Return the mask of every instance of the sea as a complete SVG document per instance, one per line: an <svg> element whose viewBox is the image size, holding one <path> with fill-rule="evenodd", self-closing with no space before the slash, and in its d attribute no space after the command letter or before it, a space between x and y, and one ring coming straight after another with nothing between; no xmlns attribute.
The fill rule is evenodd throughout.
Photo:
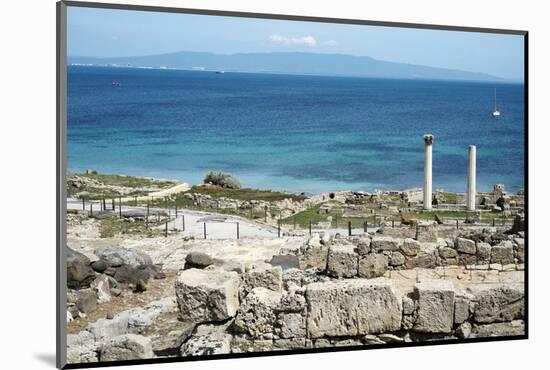
<svg viewBox="0 0 550 370"><path fill-rule="evenodd" d="M192 184L200 184L208 171L220 171L234 174L245 187L313 194L326 191L351 190L355 191L394 190L423 187L424 134L433 134L433 188L464 193L467 185L468 145L477 145L477 190L490 192L495 184L504 184L507 191L517 191L524 188L525 136L524 85L520 83L467 82L244 73L87 66L68 66L68 126L67 130L68 172L75 173L91 169L104 173L175 179ZM501 117L492 117L495 87Z"/></svg>

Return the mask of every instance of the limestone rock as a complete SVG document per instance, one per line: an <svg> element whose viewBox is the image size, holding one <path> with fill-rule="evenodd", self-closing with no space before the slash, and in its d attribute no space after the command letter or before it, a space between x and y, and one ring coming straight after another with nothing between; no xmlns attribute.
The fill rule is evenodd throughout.
<svg viewBox="0 0 550 370"><path fill-rule="evenodd" d="M343 245L339 245L330 247L328 257L327 270L327 274L333 277L340 278L349 278L357 275L358 263L358 256L355 252L353 246Z"/></svg>
<svg viewBox="0 0 550 370"><path fill-rule="evenodd" d="M456 258L458 254L457 252L458 251L453 248L446 247L442 247L438 249L438 250L440 257L446 259L452 258Z"/></svg>
<svg viewBox="0 0 550 370"><path fill-rule="evenodd" d="M476 325L473 327L471 337L477 338L484 337L491 337L514 336L519 336L525 334L525 326L523 320L513 320L515 321L508 322L496 323L480 325Z"/></svg>
<svg viewBox="0 0 550 370"><path fill-rule="evenodd" d="M268 339L272 336L273 330L273 326L275 319L275 313L274 311L279 304L281 299L281 293L270 290L262 287L258 287L253 289L246 297L237 312L234 323L234 327L237 332L249 334L254 338L263 339Z"/></svg>
<svg viewBox="0 0 550 370"><path fill-rule="evenodd" d="M326 336L332 337L364 335L395 331L400 329L402 316L402 297L397 295L390 282L383 279L370 280L364 279L351 279L320 283L309 284L306 289L307 311L307 329L309 338L320 338Z"/></svg>
<svg viewBox="0 0 550 370"><path fill-rule="evenodd" d="M100 359L102 362L109 361L123 361L141 359L151 359L154 355L152 349L151 340L148 338L140 335L132 334L127 334L113 338L102 346L100 354Z"/></svg>
<svg viewBox="0 0 550 370"><path fill-rule="evenodd" d="M420 242L437 242L438 237L438 233L436 225L432 222L419 221L416 225L416 240Z"/></svg>
<svg viewBox="0 0 550 370"><path fill-rule="evenodd" d="M475 255L476 253L476 245L474 241L472 240L467 239L463 238L457 238L455 241L455 247L458 252L462 253Z"/></svg>
<svg viewBox="0 0 550 370"><path fill-rule="evenodd" d="M201 269L213 264L214 262L211 256L205 253L197 251L192 251L186 255L184 269L196 268Z"/></svg>
<svg viewBox="0 0 550 370"><path fill-rule="evenodd" d="M450 333L453 325L454 298L455 295L453 285L448 281L434 280L415 284L415 293L418 298L418 302L417 319L413 329L418 332L431 333Z"/></svg>
<svg viewBox="0 0 550 370"><path fill-rule="evenodd" d="M325 271L327 266L328 254L329 247L325 245L321 245L320 242L311 242L312 238L310 240L303 250L302 255L300 259L300 269L316 268L320 271Z"/></svg>
<svg viewBox="0 0 550 370"><path fill-rule="evenodd" d="M84 345L82 346L72 346L67 348L67 363L71 364L86 363L94 363L99 361L96 345Z"/></svg>
<svg viewBox="0 0 550 370"><path fill-rule="evenodd" d="M463 297L456 297L455 299L454 314L454 323L457 324L461 324L467 320L468 320L470 313L470 302L467 298Z"/></svg>
<svg viewBox="0 0 550 370"><path fill-rule="evenodd" d="M491 263L499 263L503 265L514 263L513 244L509 241L504 241L499 244L492 247L491 250Z"/></svg>
<svg viewBox="0 0 550 370"><path fill-rule="evenodd" d="M523 238L516 238L515 237L514 242L516 245L515 255L518 260L519 263L524 263L524 259L525 251L524 253L525 247L525 239Z"/></svg>
<svg viewBox="0 0 550 370"><path fill-rule="evenodd" d="M240 300L243 300L249 292L258 287L262 287L273 291L280 292L282 291L282 276L283 274L281 266L273 266L269 264L263 263L254 265L244 274L241 277L241 283L239 293Z"/></svg>
<svg viewBox="0 0 550 370"><path fill-rule="evenodd" d="M409 269L418 268L434 268L437 264L437 259L433 253L422 253L413 258L409 258L405 263L405 267Z"/></svg>
<svg viewBox="0 0 550 370"><path fill-rule="evenodd" d="M489 243L483 242L477 242L476 245L476 251L478 263L480 263L485 264L490 262L491 256L491 246Z"/></svg>
<svg viewBox="0 0 550 370"><path fill-rule="evenodd" d="M142 266L149 266L153 264L151 258L147 255L145 253L133 250L114 246L112 247L103 248L95 250L94 254L101 259L106 261L109 265L109 266L116 267L124 265L128 265L135 268Z"/></svg>
<svg viewBox="0 0 550 370"><path fill-rule="evenodd" d="M358 276L365 278L373 278L382 276L386 271L388 267L389 261L387 256L380 254L371 253L367 255L360 258L358 264Z"/></svg>
<svg viewBox="0 0 550 370"><path fill-rule="evenodd" d="M292 286L302 287L304 278L304 272L301 270L297 268L290 268L292 269L287 269L283 271L283 275L282 277L284 288L287 290Z"/></svg>
<svg viewBox="0 0 550 370"><path fill-rule="evenodd" d="M197 323L216 321L223 321L235 315L239 305L238 293L239 281L239 275L235 272L215 271L211 271L195 269L180 271L176 279L175 286L176 296L182 320Z"/></svg>
<svg viewBox="0 0 550 370"><path fill-rule="evenodd" d="M412 257L416 256L420 251L421 247L421 243L413 239L408 238L410 239L405 239L400 247L400 249L403 253L403 254L407 256Z"/></svg>
<svg viewBox="0 0 550 370"><path fill-rule="evenodd" d="M389 263L390 265L395 267L403 265L406 261L406 260L405 256L401 253L397 251L393 251L395 252L392 252Z"/></svg>
<svg viewBox="0 0 550 370"><path fill-rule="evenodd" d="M110 288L110 278L106 275L99 275L94 281L91 285L95 291L97 296L97 302L101 304L101 303L105 303L110 301L112 297Z"/></svg>
<svg viewBox="0 0 550 370"><path fill-rule="evenodd" d="M489 323L507 321L511 321L515 319L522 319L524 316L524 291L522 287L501 286L497 287L484 287L478 288L473 291L476 300L474 316L474 321L478 323Z"/></svg>
<svg viewBox="0 0 550 370"><path fill-rule="evenodd" d="M98 299L95 291L91 287L86 289L82 289L76 292L76 299L77 297L76 305L79 311L83 313L87 313L91 312L96 309L97 305L97 301Z"/></svg>
<svg viewBox="0 0 550 370"><path fill-rule="evenodd" d="M67 286L72 289L88 288L96 276L90 265L90 259L81 253L71 249L72 248L67 247L66 267L67 269Z"/></svg>
<svg viewBox="0 0 550 370"><path fill-rule="evenodd" d="M371 239L369 238L364 238L359 241L356 247L356 252L360 255L365 255L371 252Z"/></svg>
<svg viewBox="0 0 550 370"><path fill-rule="evenodd" d="M231 321L220 325L207 324L203 325L199 325L193 334L181 347L180 351L182 356L204 356L230 353L232 337L227 328L231 325Z"/></svg>
<svg viewBox="0 0 550 370"><path fill-rule="evenodd" d="M302 338L306 338L306 322L305 318L301 313L289 312L283 312L278 314L277 319L275 325L275 334L282 338L295 338L297 337Z"/></svg>
<svg viewBox="0 0 550 370"><path fill-rule="evenodd" d="M391 237L379 236L375 236L374 238L373 236L371 243L371 247L374 252L387 251L395 251L399 250L399 248L400 244L398 239L395 239Z"/></svg>

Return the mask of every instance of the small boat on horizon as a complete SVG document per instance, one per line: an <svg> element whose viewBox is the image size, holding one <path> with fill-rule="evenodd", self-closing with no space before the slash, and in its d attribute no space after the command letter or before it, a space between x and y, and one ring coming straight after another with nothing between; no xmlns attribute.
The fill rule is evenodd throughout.
<svg viewBox="0 0 550 370"><path fill-rule="evenodd" d="M222 70L219 70L214 73L218 74L222 74L226 73Z"/></svg>
<svg viewBox="0 0 550 370"><path fill-rule="evenodd" d="M500 110L497 108L496 95L496 87L494 90L494 109L492 114L495 118L500 116L501 114Z"/></svg>

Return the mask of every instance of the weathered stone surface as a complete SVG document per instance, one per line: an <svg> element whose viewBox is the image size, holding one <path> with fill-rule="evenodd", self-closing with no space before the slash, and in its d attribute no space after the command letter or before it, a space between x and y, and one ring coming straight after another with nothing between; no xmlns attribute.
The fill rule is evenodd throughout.
<svg viewBox="0 0 550 370"><path fill-rule="evenodd" d="M195 269L181 271L178 275L175 284L176 297L182 320L197 323L216 321L223 321L235 315L239 305L238 293L239 285L239 275L235 272L215 271L211 271Z"/></svg>
<svg viewBox="0 0 550 370"><path fill-rule="evenodd" d="M280 254L278 255L274 255L272 258L269 262L272 266L280 266L283 270L299 268L300 266L300 260L298 256L297 255L289 254Z"/></svg>
<svg viewBox="0 0 550 370"><path fill-rule="evenodd" d="M477 258L475 254L471 255L473 254L460 253L458 257L458 264L462 266L473 266L477 264Z"/></svg>
<svg viewBox="0 0 550 370"><path fill-rule="evenodd" d="M389 261L388 257L382 254L372 253L362 257L360 257L358 264L358 276L365 278L373 278L382 276L386 271L388 267Z"/></svg>
<svg viewBox="0 0 550 370"><path fill-rule="evenodd" d="M101 341L125 334L139 334L150 325L163 313L176 311L177 307L174 297L167 297L150 303L142 308L135 308L123 311L117 314L111 319L100 319L88 326L88 331L93 334L96 341Z"/></svg>
<svg viewBox="0 0 550 370"><path fill-rule="evenodd" d="M93 270L90 266L90 259L83 254L67 247L66 267L67 269L67 286L71 289L77 289L89 287L96 276Z"/></svg>
<svg viewBox="0 0 550 370"><path fill-rule="evenodd" d="M467 322L463 322L456 330L456 334L458 338L464 339L470 337L471 332L472 330L472 326L470 322L466 321Z"/></svg>
<svg viewBox="0 0 550 370"><path fill-rule="evenodd" d="M320 239L318 235L316 235L309 239L306 246L304 247L300 261L300 269L315 268L321 271L325 271L327 266L328 257L328 253L329 247L320 243Z"/></svg>
<svg viewBox="0 0 550 370"><path fill-rule="evenodd" d="M478 323L489 323L507 321L511 321L515 319L522 319L524 316L524 291L522 287L501 286L497 287L484 287L478 288L473 291L476 300L474 316L474 320Z"/></svg>
<svg viewBox="0 0 550 370"><path fill-rule="evenodd" d="M470 336L475 338L486 337L516 336L523 335L525 334L525 326L523 320L513 320L515 321L508 322L496 323L480 325L475 325L473 328Z"/></svg>
<svg viewBox="0 0 550 370"><path fill-rule="evenodd" d="M304 338L306 337L306 321L304 316L302 313L288 312L282 312L277 315L277 319L275 325L275 329L274 333L281 338L293 338L297 337Z"/></svg>
<svg viewBox="0 0 550 370"><path fill-rule="evenodd" d="M455 297L454 316L454 323L456 324L460 324L468 320L470 313L470 302L467 298L463 297Z"/></svg>
<svg viewBox="0 0 550 370"><path fill-rule="evenodd" d="M127 334L113 338L102 346L100 354L100 359L102 362L109 361L134 360L139 359L150 359L154 356L150 339L141 335L131 334Z"/></svg>
<svg viewBox="0 0 550 370"><path fill-rule="evenodd" d="M349 336L353 336L395 331L400 329L402 314L402 297L397 295L390 282L383 280L352 279L323 283L315 283L308 285L306 289L307 311L307 331L310 338Z"/></svg>
<svg viewBox="0 0 550 370"><path fill-rule="evenodd" d="M146 290L148 282L152 275L152 271L147 268L143 266L137 267L133 267L129 265L124 265L117 268L113 278L118 282L124 284L128 284L140 291Z"/></svg>
<svg viewBox="0 0 550 370"><path fill-rule="evenodd" d="M277 306L277 311L284 312L289 312L302 313L306 307L306 300L304 296L304 288L299 290L295 290L286 292L282 295L282 297L278 308Z"/></svg>
<svg viewBox="0 0 550 370"><path fill-rule="evenodd" d="M327 270L327 274L333 277L340 278L349 278L357 275L358 263L358 256L355 252L353 246L349 245L339 245L330 247L328 257Z"/></svg>
<svg viewBox="0 0 550 370"><path fill-rule="evenodd" d="M109 267L107 262L104 260L100 259L96 261L95 261L92 263L91 264L92 269L97 272L100 273L102 273Z"/></svg>
<svg viewBox="0 0 550 370"><path fill-rule="evenodd" d="M453 248L446 247L442 247L438 249L438 250L440 257L445 259L452 258L456 258L458 254L456 250Z"/></svg>
<svg viewBox="0 0 550 370"><path fill-rule="evenodd" d="M116 267L124 265L128 265L135 268L142 266L149 266L153 264L151 258L143 252L133 250L114 246L112 247L103 248L95 250L94 254L101 259L106 261L111 267Z"/></svg>
<svg viewBox="0 0 550 370"><path fill-rule="evenodd" d="M405 267L410 269L415 268L434 268L437 264L437 260L434 254L432 253L428 253L424 254L420 254L415 257L411 258L408 259L405 264Z"/></svg>
<svg viewBox="0 0 550 370"><path fill-rule="evenodd" d="M251 266L251 267L245 274L241 275L241 283L239 291L239 296L242 301L249 292L258 287L262 287L273 291L280 292L282 291L282 276L283 274L281 266L273 266L269 264L264 263Z"/></svg>
<svg viewBox="0 0 550 370"><path fill-rule="evenodd" d="M155 336L151 338L153 351L156 355L163 356L167 356L174 355L178 353L182 345L191 335L196 325L192 323L182 323L178 322L174 329L167 333L159 336Z"/></svg>
<svg viewBox="0 0 550 370"><path fill-rule="evenodd" d="M239 353L258 352L273 351L273 340L253 340L249 337L245 335L237 335L233 337L231 343L231 353Z"/></svg>
<svg viewBox="0 0 550 370"><path fill-rule="evenodd" d="M403 314L408 315L412 315L414 312L415 307L414 300L411 298L407 296L403 296Z"/></svg>
<svg viewBox="0 0 550 370"><path fill-rule="evenodd" d="M475 241L463 238L457 238L455 241L455 247L458 252L462 253L475 255L476 253L476 245Z"/></svg>
<svg viewBox="0 0 550 370"><path fill-rule="evenodd" d="M214 261L211 256L205 253L198 251L192 251L186 255L184 269L196 268L200 269L212 265Z"/></svg>
<svg viewBox="0 0 550 370"><path fill-rule="evenodd" d="M276 350L284 350L301 349L306 348L307 340L304 338L291 338L287 339L277 339L273 341L273 349Z"/></svg>
<svg viewBox="0 0 550 370"><path fill-rule="evenodd" d="M374 252L387 251L395 251L399 250L400 241L391 237L380 236L376 236L372 238L371 247Z"/></svg>
<svg viewBox="0 0 550 370"><path fill-rule="evenodd" d="M489 243L483 242L477 242L476 245L476 251L477 259L478 263L487 264L485 263L490 263L491 251L491 246Z"/></svg>
<svg viewBox="0 0 550 370"><path fill-rule="evenodd" d="M499 244L492 247L491 250L491 263L499 263L503 265L514 263L513 246L512 242L508 241L504 241Z"/></svg>
<svg viewBox="0 0 550 370"><path fill-rule="evenodd" d="M99 361L96 345L85 345L83 346L72 346L67 348L67 363L71 364L84 363L93 363Z"/></svg>
<svg viewBox="0 0 550 370"><path fill-rule="evenodd" d="M393 252L392 253L390 259L389 264L394 267L403 265L406 261L406 259L404 255L401 252L395 251Z"/></svg>
<svg viewBox="0 0 550 370"><path fill-rule="evenodd" d="M365 255L371 252L371 239L369 238L363 238L365 239L361 239L357 244L356 248L356 252L360 255Z"/></svg>
<svg viewBox="0 0 550 370"><path fill-rule="evenodd" d="M413 330L426 333L451 333L453 323L454 299L454 289L452 283L448 281L434 280L415 284L415 293L418 298L417 320L414 326Z"/></svg>
<svg viewBox="0 0 550 370"><path fill-rule="evenodd" d="M437 242L438 237L438 233L436 225L432 222L428 222L418 221L416 227L416 240L420 242Z"/></svg>
<svg viewBox="0 0 550 370"><path fill-rule="evenodd" d="M232 335L228 331L228 327L232 324L230 322L219 325L207 324L198 326L196 330L193 334L182 346L180 352L182 356L201 356L217 354L226 354L231 352Z"/></svg>
<svg viewBox="0 0 550 370"><path fill-rule="evenodd" d="M283 271L283 275L282 278L284 287L287 291L290 287L295 286L300 287L303 285L304 273L303 271L297 268L292 268Z"/></svg>
<svg viewBox="0 0 550 370"><path fill-rule="evenodd" d="M82 289L76 292L76 305L79 311L83 313L87 313L91 312L96 309L97 305L97 296L94 290L90 288Z"/></svg>
<svg viewBox="0 0 550 370"><path fill-rule="evenodd" d="M525 247L525 239L521 238L515 238L514 241L516 245L515 255L518 260L519 263L524 263L524 259L525 251L524 253Z"/></svg>
<svg viewBox="0 0 550 370"><path fill-rule="evenodd" d="M263 339L267 339L272 338L273 331L273 327L275 320L275 310L279 304L281 299L281 293L270 290L262 287L258 287L253 289L246 297L244 301L239 308L234 323L234 327L237 332L249 334L254 338Z"/></svg>
<svg viewBox="0 0 550 370"><path fill-rule="evenodd" d="M403 254L407 256L412 257L416 256L420 251L421 247L421 243L420 242L413 239L407 238L409 239L405 239L400 247L400 249L403 253Z"/></svg>
<svg viewBox="0 0 550 370"><path fill-rule="evenodd" d="M105 303L110 301L112 297L110 289L111 289L110 282L110 278L106 275L99 275L94 281L91 285L95 291L97 296L97 302L101 304L101 303Z"/></svg>

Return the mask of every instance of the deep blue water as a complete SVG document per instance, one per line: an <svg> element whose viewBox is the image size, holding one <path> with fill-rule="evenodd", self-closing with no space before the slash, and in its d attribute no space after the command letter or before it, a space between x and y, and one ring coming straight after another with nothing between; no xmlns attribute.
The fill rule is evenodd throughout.
<svg viewBox="0 0 550 370"><path fill-rule="evenodd" d="M244 186L313 193L330 190L402 189L423 186L423 134L434 134L433 159L433 186L453 191L465 191L466 183L468 144L477 145L478 190L491 190L494 183L503 183L510 192L524 187L524 86L520 84L505 84L257 74L235 73L217 74L210 72L69 66L68 71L68 171L77 173L89 168L102 172L178 179L191 183L200 183L206 172L213 170L230 172L236 175ZM494 86L502 115L498 120L492 117ZM119 81L121 86L113 86L112 81Z"/></svg>

